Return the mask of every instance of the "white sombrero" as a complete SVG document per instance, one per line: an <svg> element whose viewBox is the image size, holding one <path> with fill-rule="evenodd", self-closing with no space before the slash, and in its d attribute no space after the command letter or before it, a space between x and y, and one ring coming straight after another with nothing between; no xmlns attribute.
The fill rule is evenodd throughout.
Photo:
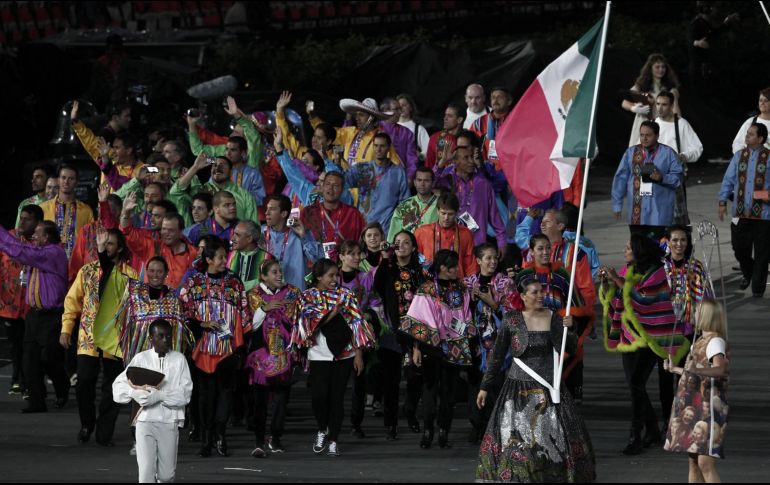
<svg viewBox="0 0 770 485"><path fill-rule="evenodd" d="M392 112L381 112L378 108L376 101L372 98L366 98L361 102L351 99L347 98L340 100L339 104L341 109L345 112L350 114L354 114L357 112L365 112L379 119L386 119L394 115Z"/></svg>

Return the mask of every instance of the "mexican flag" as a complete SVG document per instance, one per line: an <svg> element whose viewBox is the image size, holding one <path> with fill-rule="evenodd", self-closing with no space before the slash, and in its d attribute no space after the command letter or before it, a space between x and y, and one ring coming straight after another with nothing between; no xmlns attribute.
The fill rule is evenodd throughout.
<svg viewBox="0 0 770 485"><path fill-rule="evenodd" d="M571 184L579 159L585 157L593 158L595 151L595 124L589 136L590 119L598 77L603 19L542 72L524 94L497 134L496 147L501 166L512 189L522 207L529 207L550 197L554 192L566 188ZM586 149L590 139L590 149Z"/></svg>

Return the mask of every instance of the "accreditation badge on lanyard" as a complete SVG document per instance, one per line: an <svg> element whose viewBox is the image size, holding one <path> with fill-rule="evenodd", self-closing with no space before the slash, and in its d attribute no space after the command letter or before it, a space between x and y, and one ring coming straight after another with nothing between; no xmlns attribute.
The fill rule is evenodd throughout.
<svg viewBox="0 0 770 485"><path fill-rule="evenodd" d="M491 160L498 160L498 156L496 150L496 145L495 140L489 140L488 145L488 158Z"/></svg>
<svg viewBox="0 0 770 485"><path fill-rule="evenodd" d="M649 182L650 183L642 182L640 184L639 193L640 191L640 196L645 197L649 197L653 196L653 183Z"/></svg>

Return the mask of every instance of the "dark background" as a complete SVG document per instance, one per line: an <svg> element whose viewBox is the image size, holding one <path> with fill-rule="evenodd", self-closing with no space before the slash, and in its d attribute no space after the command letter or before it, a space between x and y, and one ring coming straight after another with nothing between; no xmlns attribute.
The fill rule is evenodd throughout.
<svg viewBox="0 0 770 485"><path fill-rule="evenodd" d="M112 97L132 96L131 87L144 86L148 104L134 102L132 130L142 135L159 127L181 126L181 113L199 102L186 94L187 87L230 73L239 80L235 97L247 111L272 109L280 91L288 88L296 93L291 107L302 114L306 98L316 100L316 109L329 121L340 122L343 115L336 105L340 98L382 97L407 92L417 99L422 125L438 128L447 101L462 102L465 85L476 80L486 87L501 85L511 88L517 100L539 72L600 19L604 12L604 2L543 2L363 1L359 2L245 2L239 14L240 2L45 2L45 7L31 8L32 2L5 2L1 8L3 24L0 57L0 169L5 176L0 222L8 224L21 198L28 196L30 164L65 157L84 158L77 144L52 145L63 104L74 97L91 101L101 114ZM620 108L620 91L632 85L649 52L664 52L681 79L681 109L705 144L703 159L730 157L730 143L740 123L756 111L757 91L768 83L766 52L770 51L770 29L756 2L712 2L721 18L737 10L742 19L711 42L716 72L707 89L696 94L688 77L688 26L696 11L695 2L615 2L611 16L598 110L598 142L600 150L594 169L612 172L627 142L633 116ZM111 88L98 68L109 34L119 34L124 40L121 75ZM228 130L218 99L206 104L210 126L222 132ZM98 128L105 118L95 117L92 124Z"/></svg>

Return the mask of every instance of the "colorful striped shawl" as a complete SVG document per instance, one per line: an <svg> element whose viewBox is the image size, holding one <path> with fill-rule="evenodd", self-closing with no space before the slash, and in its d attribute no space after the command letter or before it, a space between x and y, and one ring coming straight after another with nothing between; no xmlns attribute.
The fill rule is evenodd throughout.
<svg viewBox="0 0 770 485"><path fill-rule="evenodd" d="M642 348L648 347L661 358L667 358L670 354L675 362L688 353L690 344L684 335L684 327L677 324L671 299L671 293L664 267L660 266L652 269L645 275L636 274L630 267L625 276L625 283L622 290L611 284L607 289L601 288L600 297L603 307L604 346L609 352L632 352Z"/></svg>

